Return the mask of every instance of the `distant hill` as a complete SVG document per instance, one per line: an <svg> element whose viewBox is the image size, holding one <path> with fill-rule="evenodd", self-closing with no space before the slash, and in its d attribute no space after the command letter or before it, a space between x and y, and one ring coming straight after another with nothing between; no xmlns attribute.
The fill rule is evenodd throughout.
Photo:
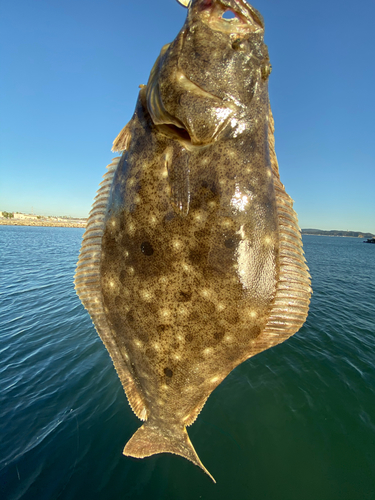
<svg viewBox="0 0 375 500"><path fill-rule="evenodd" d="M316 235L335 236L352 237L367 238L371 238L375 235L371 233L366 232L348 231L332 230L308 229L303 229L301 230L302 234Z"/></svg>

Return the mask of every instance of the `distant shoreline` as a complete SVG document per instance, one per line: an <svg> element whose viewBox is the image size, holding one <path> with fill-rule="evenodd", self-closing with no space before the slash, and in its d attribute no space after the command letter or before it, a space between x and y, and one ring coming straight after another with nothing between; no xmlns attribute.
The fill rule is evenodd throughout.
<svg viewBox="0 0 375 500"><path fill-rule="evenodd" d="M365 239L375 237L372 233L367 232L355 231L329 230L314 229L311 228L307 229L302 229L301 231L302 235L326 236L348 237L352 237L356 238Z"/></svg>
<svg viewBox="0 0 375 500"><path fill-rule="evenodd" d="M21 220L23 219L11 220L8 219L4 220L0 220L0 225L15 226L43 227L55 227L78 228L86 228L86 222L84 223L69 222L69 221L64 222L40 220Z"/></svg>
<svg viewBox="0 0 375 500"><path fill-rule="evenodd" d="M69 219L63 222L61 221L52 221L44 219L39 220L37 219L30 220L24 219L0 219L0 226L17 226L40 227L72 227L84 229L86 228L86 221L84 222L69 221ZM302 236L336 236L342 238L361 238L365 239L374 237L373 233L363 233L359 231L341 231L335 230L329 231L325 231L321 229L301 229Z"/></svg>
<svg viewBox="0 0 375 500"><path fill-rule="evenodd" d="M56 227L79 228L85 229L87 222L83 222L69 221L69 218L65 221L36 220L18 219L0 219L0 225L15 226L42 227ZM374 237L373 233L350 231L339 231L337 230L327 231L315 229L301 229L301 235L325 236L336 237L347 237L365 239Z"/></svg>
<svg viewBox="0 0 375 500"><path fill-rule="evenodd" d="M365 239L365 237L363 236L342 235L323 234L319 233L305 233L301 232L302 236L314 236L333 237L339 237L350 238L361 239Z"/></svg>

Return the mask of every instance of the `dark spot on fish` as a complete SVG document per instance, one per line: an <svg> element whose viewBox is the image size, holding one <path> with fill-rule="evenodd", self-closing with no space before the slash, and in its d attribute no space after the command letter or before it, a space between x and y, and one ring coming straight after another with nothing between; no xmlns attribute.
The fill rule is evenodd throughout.
<svg viewBox="0 0 375 500"><path fill-rule="evenodd" d="M227 238L224 242L225 247L231 249L235 247L236 245L236 240L233 238Z"/></svg>
<svg viewBox="0 0 375 500"><path fill-rule="evenodd" d="M116 254L118 251L118 249L115 237L107 232L103 238L103 243L102 243L106 248L106 252L114 258L118 256Z"/></svg>
<svg viewBox="0 0 375 500"><path fill-rule="evenodd" d="M211 192L215 195L216 195L218 191L217 188L216 184L214 183L213 183L210 188Z"/></svg>
<svg viewBox="0 0 375 500"><path fill-rule="evenodd" d="M157 313L159 309L159 304L158 304L154 302L150 302L152 303L147 303L147 305L146 307L148 311L154 314L158 314Z"/></svg>
<svg viewBox="0 0 375 500"><path fill-rule="evenodd" d="M154 359L156 354L155 350L150 348L147 348L145 352L146 357L150 359Z"/></svg>
<svg viewBox="0 0 375 500"><path fill-rule="evenodd" d="M251 326L246 326L242 331L242 335L246 338L250 339L254 339L258 337L261 332L261 328L257 325L253 325Z"/></svg>
<svg viewBox="0 0 375 500"><path fill-rule="evenodd" d="M251 330L252 335L254 338L258 337L261 331L260 327L257 325L255 325Z"/></svg>
<svg viewBox="0 0 375 500"><path fill-rule="evenodd" d="M165 368L164 371L165 375L170 378L173 376L173 371L169 368Z"/></svg>
<svg viewBox="0 0 375 500"><path fill-rule="evenodd" d="M192 342L194 337L192 333L189 333L185 335L185 340L190 343L191 342Z"/></svg>
<svg viewBox="0 0 375 500"><path fill-rule="evenodd" d="M160 336L163 335L163 334L168 336L170 332L171 328L171 326L167 324L161 324L156 327L157 331Z"/></svg>
<svg viewBox="0 0 375 500"><path fill-rule="evenodd" d="M191 250L189 254L190 261L194 264L198 264L202 261L204 260L204 253L199 251L200 250Z"/></svg>
<svg viewBox="0 0 375 500"><path fill-rule="evenodd" d="M180 291L178 295L177 300L180 302L187 302L191 300L192 293L181 291Z"/></svg>
<svg viewBox="0 0 375 500"><path fill-rule="evenodd" d="M125 229L121 232L119 240L120 244L124 251L126 250L126 245L127 245L129 241L129 237L127 234Z"/></svg>
<svg viewBox="0 0 375 500"><path fill-rule="evenodd" d="M138 328L136 332L137 337L141 340L141 341L146 342L150 339L149 338L148 332L141 328Z"/></svg>
<svg viewBox="0 0 375 500"><path fill-rule="evenodd" d="M223 329L218 329L214 332L214 336L215 340L220 341L222 340L225 334L225 330Z"/></svg>
<svg viewBox="0 0 375 500"><path fill-rule="evenodd" d="M125 270L122 270L119 275L119 279L122 285L124 285L126 281L128 276Z"/></svg>
<svg viewBox="0 0 375 500"><path fill-rule="evenodd" d="M172 220L175 219L175 214L173 212L169 212L165 215L164 220L167 222Z"/></svg>
<svg viewBox="0 0 375 500"><path fill-rule="evenodd" d="M234 171L227 169L229 170L225 172L226 177L230 180L234 180L236 177L236 175Z"/></svg>
<svg viewBox="0 0 375 500"><path fill-rule="evenodd" d="M146 241L141 244L141 250L144 255L149 256L153 255L154 251L153 247L152 246L150 243Z"/></svg>
<svg viewBox="0 0 375 500"><path fill-rule="evenodd" d="M200 309L203 315L205 315L212 314L215 310L215 306L212 302L208 301L201 302Z"/></svg>
<svg viewBox="0 0 375 500"><path fill-rule="evenodd" d="M133 324L135 320L134 315L132 311L129 311L126 315L126 317L127 321L131 324Z"/></svg>
<svg viewBox="0 0 375 500"><path fill-rule="evenodd" d="M202 181L201 184L202 187L206 189L208 188L208 183L206 181Z"/></svg>
<svg viewBox="0 0 375 500"><path fill-rule="evenodd" d="M231 324L235 324L239 322L239 315L237 311L233 310L229 310L226 315L225 318L227 322Z"/></svg>
<svg viewBox="0 0 375 500"><path fill-rule="evenodd" d="M192 311L189 315L188 317L189 321L194 322L195 322L199 319L199 315L197 311Z"/></svg>

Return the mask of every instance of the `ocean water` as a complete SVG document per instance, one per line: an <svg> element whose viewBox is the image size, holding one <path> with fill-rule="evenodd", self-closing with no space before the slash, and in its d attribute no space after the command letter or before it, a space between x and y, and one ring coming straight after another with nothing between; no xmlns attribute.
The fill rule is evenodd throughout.
<svg viewBox="0 0 375 500"><path fill-rule="evenodd" d="M83 230L62 228L0 227L0 499L5 500L152 499L159 500L221 499L282 500L375 500L375 245L364 245L360 239L304 236L304 248L313 279L314 292L309 316L301 331L284 343L258 355L239 366L212 394L196 422L189 429L189 435L200 457L217 481L216 485L199 469L181 457L166 454L138 460L122 456L123 446L140 424L130 409L108 355L74 291L72 282Z"/></svg>

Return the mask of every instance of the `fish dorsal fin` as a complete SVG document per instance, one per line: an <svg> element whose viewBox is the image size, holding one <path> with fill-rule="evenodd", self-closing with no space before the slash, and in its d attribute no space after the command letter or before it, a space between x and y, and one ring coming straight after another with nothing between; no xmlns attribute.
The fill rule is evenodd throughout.
<svg viewBox="0 0 375 500"><path fill-rule="evenodd" d="M284 185L280 182L278 164L274 144L274 122L271 109L269 115L269 149L275 187L279 234L279 261L280 265L275 297L270 312L267 324L261 335L255 340L254 349L259 345L264 345L264 349L282 342L299 330L305 322L308 312L311 294L311 280L304 256L302 245L301 233L299 228L297 215L293 208L293 199L286 193Z"/></svg>
<svg viewBox="0 0 375 500"><path fill-rule="evenodd" d="M189 213L190 199L190 182L189 159L189 152L182 146L178 142L173 146L168 147L165 153L165 164L168 174L168 179L170 190L171 203L176 214L185 216Z"/></svg>
<svg viewBox="0 0 375 500"><path fill-rule="evenodd" d="M129 122L121 131L118 135L113 142L112 152L121 152L127 150L129 145L131 135L130 130Z"/></svg>
<svg viewBox="0 0 375 500"><path fill-rule="evenodd" d="M110 355L121 382L124 388L131 407L135 414L142 420L147 420L147 411L142 396L141 390L132 376L128 366L128 354L123 346L118 346L106 319L100 284L101 247L105 224L105 218L109 195L115 172L120 161L118 156L107 166L108 172L104 175L98 191L87 222L86 230L84 234L74 280L76 292L86 309L89 313L98 333Z"/></svg>

